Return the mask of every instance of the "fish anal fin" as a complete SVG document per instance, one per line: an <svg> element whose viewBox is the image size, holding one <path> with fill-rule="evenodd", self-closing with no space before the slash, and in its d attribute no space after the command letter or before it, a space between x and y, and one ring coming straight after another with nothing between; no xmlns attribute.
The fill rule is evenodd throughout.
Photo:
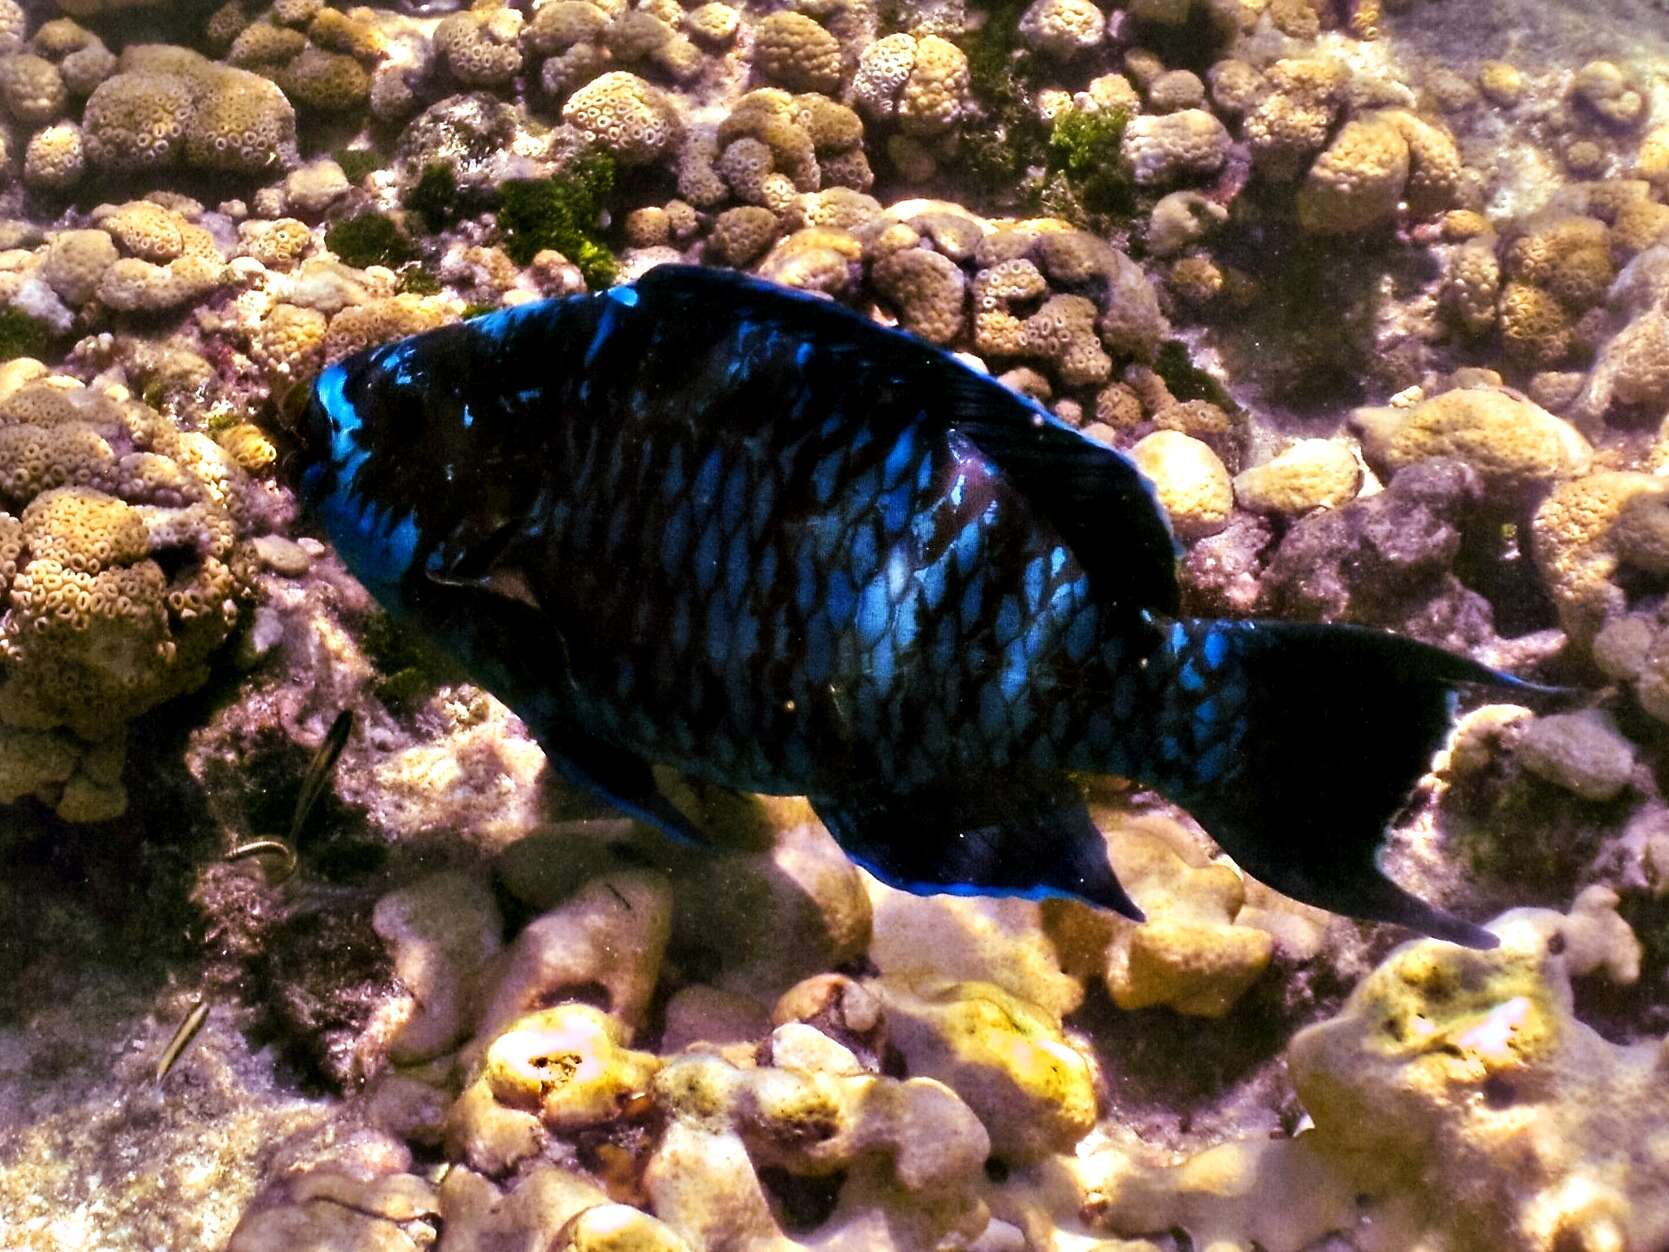
<svg viewBox="0 0 1669 1252"><path fill-rule="evenodd" d="M614 805L629 816L653 826L677 842L703 846L711 841L658 790L649 762L629 751L571 731L537 735L550 763L567 779Z"/></svg>
<svg viewBox="0 0 1669 1252"><path fill-rule="evenodd" d="M1078 898L1140 922L1144 916L1120 886L1108 861L1105 842L1078 796L1058 786L1029 779L1005 779L992 783L948 785L906 795L852 794L811 798L815 810L850 857L889 885L917 894L1013 895L1036 899L1059 897Z"/></svg>

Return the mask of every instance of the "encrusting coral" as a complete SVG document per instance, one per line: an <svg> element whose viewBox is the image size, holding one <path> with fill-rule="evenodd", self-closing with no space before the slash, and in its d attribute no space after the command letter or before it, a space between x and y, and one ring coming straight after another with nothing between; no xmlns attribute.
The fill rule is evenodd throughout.
<svg viewBox="0 0 1669 1252"><path fill-rule="evenodd" d="M7 585L0 606L0 731L9 764L0 799L35 793L71 820L100 820L120 814L127 801L120 777L125 723L207 680L209 660L238 620L252 577L248 480L226 453L205 436L180 431L166 418L118 390L98 389L53 376L34 361L10 362L0 404L0 523Z"/></svg>
<svg viewBox="0 0 1669 1252"><path fill-rule="evenodd" d="M1647 1094L1661 1081L1663 1043L1612 1044L1574 1015L1571 978L1600 973L1625 986L1639 978L1640 945L1616 912L1616 893L1597 886L1583 893L1567 916L1541 909L1510 911L1491 925L1503 942L1494 952L1471 951L1429 940L1401 946L1359 984L1337 1016L1299 1032L1286 1053L1298 1096L1315 1125L1295 1139L1224 1143L1172 1168L1115 1170L1100 1177L1093 1157L1082 1164L1097 1225L1130 1234L1180 1227L1214 1248L1297 1252L1332 1231L1347 1232L1367 1248L1439 1247L1546 1252L1568 1247L1651 1247L1665 1239L1669 1167L1659 1152L1638 1150L1661 1134L1662 1106Z"/></svg>
<svg viewBox="0 0 1669 1252"><path fill-rule="evenodd" d="M1 898L0 958L13 967L26 1102L0 1082L0 1138L25 1144L0 1173L0 1211L23 1213L24 1246L70 1233L86 1246L716 1252L1017 1252L1029 1248L1566 1252L1669 1244L1659 1072L1669 860L1660 729L1669 719L1669 138L1645 49L1622 46L1610 8L1521 0L1510 33L1462 5L1369 0L605 0L235 1L177 12L155 0L0 1L0 845L23 848ZM473 314L607 287L669 261L728 266L844 305L958 355L1143 470L1174 523L1182 615L1358 623L1415 637L1577 696L1464 687L1462 729L1387 831L1386 868L1409 889L1474 919L1527 900L1577 903L1501 916L1493 953L1416 943L1295 905L1249 879L1161 796L1127 781L1077 778L1142 925L1072 900L908 894L857 869L800 798L727 797L658 772L660 791L714 837L711 848L677 847L563 783L519 720L372 608L278 480L296 407L327 362ZM146 967L97 977L168 989L156 1014L112 1027L114 1079L91 1079L50 1025L74 961L62 928L91 909L115 916ZM294 877L217 857L281 835L297 774L340 709L355 728L296 844ZM137 1166L126 1145L185 1107L213 1149ZM208 1024L153 1086L154 1055L200 978ZM214 1140L221 1105L265 1128L258 1142ZM73 1125L110 1141L48 1155L44 1127ZM1085 544L1123 541L1116 513Z"/></svg>

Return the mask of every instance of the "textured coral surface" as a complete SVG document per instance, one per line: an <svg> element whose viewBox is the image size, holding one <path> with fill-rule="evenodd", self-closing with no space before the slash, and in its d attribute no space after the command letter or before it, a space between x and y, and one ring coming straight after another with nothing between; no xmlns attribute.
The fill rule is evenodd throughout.
<svg viewBox="0 0 1669 1252"><path fill-rule="evenodd" d="M0 0L0 970L0 1251L868 1252L1657 1252L1669 1236L1669 35L1653 0L385 0ZM1309 909L1251 880L1179 810L1125 779L1078 779L1143 924L1071 901L904 894L853 865L800 798L725 796L665 773L661 791L716 833L717 849L678 847L562 783L520 721L354 583L284 483L287 421L321 367L364 348L501 307L608 287L668 261L734 268L824 296L956 353L1138 464L1173 519L1186 612L1382 626L1566 691L1477 692L1389 834L1384 865L1407 888L1493 928L1501 947L1477 953ZM352 727L310 808L298 801L341 711ZM1118 546L1122 518L1085 532Z"/></svg>

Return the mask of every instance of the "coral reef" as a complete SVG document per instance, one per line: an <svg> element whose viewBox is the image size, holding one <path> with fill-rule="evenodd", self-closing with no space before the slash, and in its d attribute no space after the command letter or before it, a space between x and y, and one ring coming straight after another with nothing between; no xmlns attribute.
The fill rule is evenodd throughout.
<svg viewBox="0 0 1669 1252"><path fill-rule="evenodd" d="M1485 6L1388 0L534 0L242 0L176 7L149 0L0 1L0 960L16 977L0 1022L0 1243L8 1248L633 1249L1164 1250L1651 1249L1669 1243L1660 1089L1669 1012L1669 814L1663 796L1669 680L1669 132L1660 17L1642 0ZM1143 924L1064 900L909 895L857 869L799 798L731 797L662 773L660 791L714 834L714 848L677 847L559 779L521 723L355 585L281 480L295 414L318 370L365 348L491 310L607 287L667 261L733 267L833 300L951 351L1135 462L1172 518L1185 613L1386 627L1561 690L1464 690L1458 730L1390 828L1384 863L1403 885L1495 928L1501 947L1473 953L1316 913L1257 885L1163 798L1125 780L1079 778ZM312 811L294 812L309 760L342 710L354 726ZM197 1026L158 1081L157 1060L180 1019ZM1111 515L1093 541L1126 541Z"/></svg>

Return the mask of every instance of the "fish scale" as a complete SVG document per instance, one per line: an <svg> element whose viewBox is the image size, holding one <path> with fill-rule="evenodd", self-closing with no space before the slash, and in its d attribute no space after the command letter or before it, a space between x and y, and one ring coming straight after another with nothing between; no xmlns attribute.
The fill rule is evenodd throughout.
<svg viewBox="0 0 1669 1252"><path fill-rule="evenodd" d="M728 273L662 266L628 288L508 310L362 354L323 373L304 421L303 492L353 569L383 602L439 639L522 716L565 775L681 839L703 835L654 790L651 762L744 791L807 794L844 849L882 878L910 890L1072 895L1136 916L1068 774L1108 771L1138 780L1188 809L1251 873L1314 903L1480 945L1489 935L1402 892L1376 868L1384 829L1447 730L1456 683L1526 684L1410 640L1349 628L1180 618L1172 538L1151 490L1130 462L945 354L831 304Z"/></svg>

